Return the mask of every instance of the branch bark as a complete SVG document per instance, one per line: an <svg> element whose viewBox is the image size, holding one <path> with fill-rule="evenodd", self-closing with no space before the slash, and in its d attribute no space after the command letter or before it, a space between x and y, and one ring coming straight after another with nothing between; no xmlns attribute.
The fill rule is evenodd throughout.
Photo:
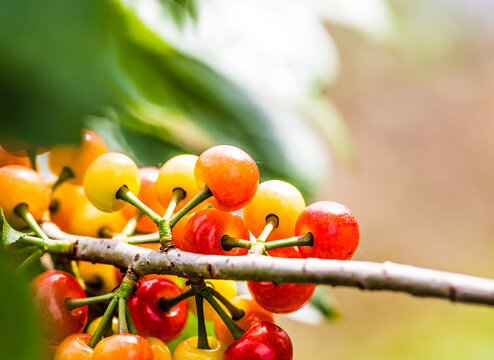
<svg viewBox="0 0 494 360"><path fill-rule="evenodd" d="M99 239L70 235L63 232L51 223L44 223L42 227L49 237L67 241L73 245L72 251L68 256L73 259L110 264L123 268L130 268L139 276L150 274L170 274L193 279L219 279L269 281L277 283L310 283L354 287L364 290L387 290L407 293L415 296L440 298L458 302L494 305L494 280L454 273L421 268L387 262L381 263L312 259L288 259L263 256L255 254L234 257L193 254L173 248L165 252L143 248L113 239Z"/></svg>

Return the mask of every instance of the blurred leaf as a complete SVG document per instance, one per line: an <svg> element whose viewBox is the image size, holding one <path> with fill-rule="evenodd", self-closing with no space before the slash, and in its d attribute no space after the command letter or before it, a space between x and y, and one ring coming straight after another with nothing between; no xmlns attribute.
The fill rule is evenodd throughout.
<svg viewBox="0 0 494 360"><path fill-rule="evenodd" d="M2 245L4 249L8 249L11 245L15 244L19 239L21 237L25 234L16 230L9 225L4 216L3 211L0 207L0 228L2 240Z"/></svg>
<svg viewBox="0 0 494 360"><path fill-rule="evenodd" d="M335 305L333 300L329 299L328 297L320 287L317 287L309 303L308 304L320 312L320 313L326 320L331 322L339 319L341 315L339 311Z"/></svg>
<svg viewBox="0 0 494 360"><path fill-rule="evenodd" d="M165 10L171 17L175 23L178 27L182 28L185 24L187 17L189 17L196 22L198 18L198 13L197 4L195 0L160 0L161 3Z"/></svg>
<svg viewBox="0 0 494 360"><path fill-rule="evenodd" d="M40 351L41 347L39 341L40 337L36 325L33 305L31 301L28 286L28 279L22 275L8 268L4 258L5 254L0 251L0 281L4 289L0 293L0 359L17 360L33 360L40 359Z"/></svg>

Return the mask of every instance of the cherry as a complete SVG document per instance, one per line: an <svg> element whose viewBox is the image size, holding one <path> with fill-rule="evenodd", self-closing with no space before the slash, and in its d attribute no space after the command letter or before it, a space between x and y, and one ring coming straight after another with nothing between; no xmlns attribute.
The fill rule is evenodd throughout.
<svg viewBox="0 0 494 360"><path fill-rule="evenodd" d="M92 336L88 334L78 333L79 334L74 334L67 337L61 342L56 351L53 360L92 360L93 350L88 344Z"/></svg>
<svg viewBox="0 0 494 360"><path fill-rule="evenodd" d="M234 342L229 346L224 354L224 360L291 360L293 357L293 349L291 341L287 333L277 325L266 321L262 321L249 328L243 336L238 340Z"/></svg>
<svg viewBox="0 0 494 360"><path fill-rule="evenodd" d="M39 317L42 330L47 342L57 344L61 342L66 336L76 333L80 333L85 327L87 320L87 306L77 308L72 310L68 310L65 303L65 298L86 298L85 294L79 282L71 275L65 272L54 270L50 270L39 275L33 279L32 286L34 303Z"/></svg>
<svg viewBox="0 0 494 360"><path fill-rule="evenodd" d="M185 326L188 313L187 303L184 301L171 308L169 311L163 311L158 305L159 298L169 298L174 297L182 293L181 289L173 282L165 278L151 275L143 277L135 292L135 296L131 297L128 302L131 315L138 332L143 336L148 336L155 337L165 342L169 342L178 336Z"/></svg>
<svg viewBox="0 0 494 360"><path fill-rule="evenodd" d="M313 237L313 246L300 246L299 251L303 257L312 257L328 259L332 259L347 260L351 258L357 249L359 241L359 230L356 218L347 207L339 203L328 201L322 201L311 204L300 214L296 224L295 231L296 236L311 233Z"/></svg>
<svg viewBox="0 0 494 360"><path fill-rule="evenodd" d="M239 248L235 248L229 251L222 248L221 240L226 234L231 237L248 240L250 236L244 221L239 215L233 213L223 212L213 208L208 208L196 212L189 220L184 230L184 235L182 241L182 250L195 253L211 255L243 255L247 253L247 249Z"/></svg>
<svg viewBox="0 0 494 360"><path fill-rule="evenodd" d="M92 360L154 360L154 355L150 343L144 338L138 335L126 334L117 334L103 339L95 346Z"/></svg>
<svg viewBox="0 0 494 360"><path fill-rule="evenodd" d="M206 184L214 196L207 201L214 207L222 211L235 211L245 207L254 196L258 187L259 173L256 163L247 153L237 147L226 145L220 145L211 148L202 153L197 161L194 171L195 177L199 188L203 188Z"/></svg>

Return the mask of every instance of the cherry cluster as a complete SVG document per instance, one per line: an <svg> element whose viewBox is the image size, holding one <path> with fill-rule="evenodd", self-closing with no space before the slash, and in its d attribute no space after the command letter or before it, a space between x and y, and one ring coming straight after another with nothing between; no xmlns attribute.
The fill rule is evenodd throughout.
<svg viewBox="0 0 494 360"><path fill-rule="evenodd" d="M80 145L57 145L48 151L48 168L59 177L50 184L36 170L36 160L30 162L26 151L33 151L26 146L6 144L0 150L0 204L6 221L16 229L29 228L35 235L22 236L19 247L27 249L28 257L19 265L19 271L24 270L43 255L55 240L50 240L38 225L39 221L51 221L66 233L96 237L108 237L163 252L175 247L183 251L208 255L244 256L248 254L290 258L350 259L358 247L359 231L355 216L343 205L328 200L307 205L299 189L284 181L272 180L259 183L259 172L255 161L241 149L226 145L215 146L199 155L177 155L160 167L139 167L125 154L109 152L103 140L94 131L86 130ZM273 314L293 313L309 302L316 288L315 284L282 284L248 281L249 295L237 295L234 281L222 280L184 279L169 275L149 275L141 277L131 269L117 269L111 265L61 261L54 255L43 262L48 269L35 277L32 283L34 301L43 328L44 340L53 351L55 360L84 359L140 359L144 360L183 359L293 359L292 343L286 332L274 323ZM185 340L176 347L172 356L166 344L181 335L191 310L197 317L198 336ZM87 308L93 304L107 304L103 315L96 318ZM206 335L205 321L214 321L215 337Z"/></svg>

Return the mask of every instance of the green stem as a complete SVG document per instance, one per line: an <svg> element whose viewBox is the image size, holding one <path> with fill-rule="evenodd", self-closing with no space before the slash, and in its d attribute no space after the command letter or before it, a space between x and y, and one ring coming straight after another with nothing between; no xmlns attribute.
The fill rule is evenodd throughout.
<svg viewBox="0 0 494 360"><path fill-rule="evenodd" d="M126 315L126 310L127 304L126 299L122 297L118 299L118 309L119 329L119 333L121 334L125 334L129 332L128 329Z"/></svg>
<svg viewBox="0 0 494 360"><path fill-rule="evenodd" d="M173 307L182 301L194 295L196 293L191 289L188 290L174 297L170 298L164 298L162 297L158 299L158 305L160 309L166 312L170 311Z"/></svg>
<svg viewBox="0 0 494 360"><path fill-rule="evenodd" d="M121 234L126 237L128 237L134 234L135 231L139 220L142 214L143 213L139 210L137 210L136 214L129 221L123 230Z"/></svg>
<svg viewBox="0 0 494 360"><path fill-rule="evenodd" d="M126 303L125 311L126 313L126 317L128 328L128 329L131 334L138 335L138 332L133 321L128 304Z"/></svg>
<svg viewBox="0 0 494 360"><path fill-rule="evenodd" d="M112 321L113 314L117 306L118 302L118 297L111 298L112 299L95 331L88 344L91 348L94 348L97 343L99 342L102 337L106 327L109 321Z"/></svg>
<svg viewBox="0 0 494 360"><path fill-rule="evenodd" d="M172 198L169 204L165 214L163 217L166 220L170 219L179 202L184 199L186 195L185 191L181 188L174 188Z"/></svg>
<svg viewBox="0 0 494 360"><path fill-rule="evenodd" d="M70 298L66 298L65 301L66 307L70 310L80 307L105 301L107 301L113 299L115 295L114 293L109 293L103 295L85 298L75 299Z"/></svg>
<svg viewBox="0 0 494 360"><path fill-rule="evenodd" d="M134 195L126 186L122 186L117 192L116 197L131 204L148 216L158 225L163 219L157 214Z"/></svg>
<svg viewBox="0 0 494 360"><path fill-rule="evenodd" d="M39 226L38 224L30 212L29 212L27 204L23 203L21 203L14 208L14 212L25 221L27 225L31 228L37 236L45 240L49 240L48 236L47 236Z"/></svg>
<svg viewBox="0 0 494 360"><path fill-rule="evenodd" d="M224 235L221 240L221 243L222 247L225 251L229 251L236 247L250 249L253 244L253 243L247 240L233 238L227 235Z"/></svg>
<svg viewBox="0 0 494 360"><path fill-rule="evenodd" d="M129 237L123 241L127 242L126 243L135 245L137 244L150 243L159 242L159 233L151 233L153 234L136 235Z"/></svg>
<svg viewBox="0 0 494 360"><path fill-rule="evenodd" d="M38 249L30 255L21 263L17 269L17 271L21 272L28 268L32 263L38 259L44 254L43 250L39 249Z"/></svg>
<svg viewBox="0 0 494 360"><path fill-rule="evenodd" d="M211 287L208 287L208 291L222 303L227 308L231 315L232 320L237 321L241 319L245 314L245 311L233 305L231 302L215 289Z"/></svg>
<svg viewBox="0 0 494 360"><path fill-rule="evenodd" d="M231 333L235 340L237 340L246 332L241 328L233 321L209 292L208 289L204 289L201 294L209 303L217 313L225 324Z"/></svg>
<svg viewBox="0 0 494 360"><path fill-rule="evenodd" d="M168 221L171 228L173 228L176 223L186 214L191 210L204 201L213 195L209 188L205 185L198 193L198 194L191 199L189 203L188 203Z"/></svg>
<svg viewBox="0 0 494 360"><path fill-rule="evenodd" d="M279 218L275 215L268 215L266 218L266 224L262 232L257 239L250 249L250 253L255 253L259 254L268 255L265 247L266 243L266 240L273 230L277 227L279 223Z"/></svg>
<svg viewBox="0 0 494 360"><path fill-rule="evenodd" d="M37 171L37 165L36 161L37 153L37 149L35 148L29 148L25 150L30 160L31 165L33 169L33 170Z"/></svg>
<svg viewBox="0 0 494 360"><path fill-rule="evenodd" d="M63 183L68 180L75 177L75 176L70 167L64 166L58 178L54 184L52 185L51 190L53 192Z"/></svg>
<svg viewBox="0 0 494 360"><path fill-rule="evenodd" d="M313 244L313 237L311 233L310 233L296 237L279 240L271 241L266 243L265 248L267 251L278 248L294 246L312 246Z"/></svg>
<svg viewBox="0 0 494 360"><path fill-rule="evenodd" d="M51 253L62 254L70 254L74 246L71 243L61 240L44 239L37 237L26 235L24 235L19 238L19 242L27 244L35 245L41 249L46 252L47 251Z"/></svg>
<svg viewBox="0 0 494 360"><path fill-rule="evenodd" d="M206 331L204 314L203 305L203 296L196 294L195 299L197 311L198 325L198 342L197 349L210 349L207 336L207 331Z"/></svg>

